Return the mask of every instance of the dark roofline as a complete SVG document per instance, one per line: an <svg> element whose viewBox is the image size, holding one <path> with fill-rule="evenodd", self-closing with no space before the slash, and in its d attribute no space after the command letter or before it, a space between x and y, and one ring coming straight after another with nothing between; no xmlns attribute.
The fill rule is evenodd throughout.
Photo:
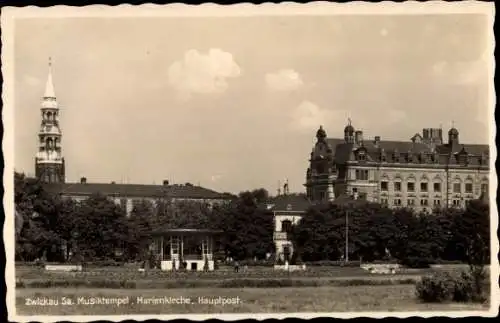
<svg viewBox="0 0 500 323"><path fill-rule="evenodd" d="M154 230L149 234L154 235L176 234L219 234L224 232L223 230L201 229L179 228L174 228L172 229L162 229Z"/></svg>
<svg viewBox="0 0 500 323"><path fill-rule="evenodd" d="M137 184L96 183L47 183L43 184L44 188L49 192L75 196L88 196L99 193L107 196L126 197L158 198L165 197L176 198L180 199L184 198L189 199L214 199L227 200L230 198L224 194L200 186L178 185L159 185Z"/></svg>

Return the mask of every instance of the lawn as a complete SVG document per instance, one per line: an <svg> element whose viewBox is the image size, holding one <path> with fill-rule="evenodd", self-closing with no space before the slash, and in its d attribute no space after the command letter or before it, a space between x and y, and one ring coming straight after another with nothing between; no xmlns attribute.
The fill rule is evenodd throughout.
<svg viewBox="0 0 500 323"><path fill-rule="evenodd" d="M487 306L474 304L422 304L415 298L415 285L392 285L388 286L317 287L285 288L229 288L223 289L205 288L164 290L138 289L132 290L63 288L65 289L16 289L17 315L110 315L133 314L182 314L225 313L267 313L290 312L329 312L394 311L427 311L488 310ZM62 305L63 296L71 300L75 303L81 298L97 297L114 298L128 298L130 304L122 305L88 305L82 304ZM144 299L153 298L167 297L190 299L192 304L138 304L138 296ZM205 297L213 299L220 297L229 298L239 298L240 304L219 305L198 303L198 297ZM34 299L38 297L57 300L60 305L48 306L26 305L26 299Z"/></svg>

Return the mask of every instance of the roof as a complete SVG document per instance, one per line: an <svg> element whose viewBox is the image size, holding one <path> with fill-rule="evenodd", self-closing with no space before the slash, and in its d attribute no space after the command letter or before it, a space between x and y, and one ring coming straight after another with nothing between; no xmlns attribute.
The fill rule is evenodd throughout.
<svg viewBox="0 0 500 323"><path fill-rule="evenodd" d="M362 205L368 203L368 201L364 199L359 199L361 198L355 199L353 196L345 194L340 194L332 203L332 204L339 205Z"/></svg>
<svg viewBox="0 0 500 323"><path fill-rule="evenodd" d="M312 206L312 202L306 197L302 195L293 194L289 195L282 195L271 198L265 203L260 207L263 207L270 211L293 211L304 212L308 210Z"/></svg>
<svg viewBox="0 0 500 323"><path fill-rule="evenodd" d="M154 230L150 233L154 235L169 234L216 234L225 232L221 230L201 229L200 229L178 228L167 228L163 229L160 229Z"/></svg>
<svg viewBox="0 0 500 323"><path fill-rule="evenodd" d="M405 162L405 158L409 156L416 157L413 159L417 162L420 157L426 157L435 154L440 164L445 164L450 162L449 155L454 155L464 150L469 157L469 164L476 165L487 165L488 161L481 161L481 157L489 155L489 145L479 144L457 144L451 145L447 144L437 145L434 150L428 144L409 141L380 141L376 144L373 140L364 140L362 146L357 147L352 143L346 143L343 139L335 138L328 138L327 143L332 147L335 163L344 165L347 161L354 160L354 151L359 148L363 147L366 151L369 158L366 160L370 160L376 161L380 160L383 154L386 162ZM456 162L452 158L451 163Z"/></svg>
<svg viewBox="0 0 500 323"><path fill-rule="evenodd" d="M48 184L44 184L44 189L50 192L76 196L89 195L100 193L106 195L115 195L119 196L151 198L158 197L182 198L199 199L227 199L227 196L212 190L198 186L192 185L154 185L132 184L94 183L52 183Z"/></svg>

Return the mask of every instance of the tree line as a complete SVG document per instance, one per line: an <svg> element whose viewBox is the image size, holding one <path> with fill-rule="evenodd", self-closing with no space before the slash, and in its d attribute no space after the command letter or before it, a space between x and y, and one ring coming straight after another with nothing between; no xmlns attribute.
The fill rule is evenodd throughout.
<svg viewBox="0 0 500 323"><path fill-rule="evenodd" d="M264 259L275 253L273 240L274 220L271 214L259 206L270 197L265 189L242 192L226 204L212 206L194 201L173 201L161 198L154 204L144 199L135 204L129 217L123 208L104 196L97 194L80 201L62 198L59 194L49 194L38 180L15 173L16 235L16 259L20 261L31 261L44 258L48 261L63 261L68 259L78 261L114 260L125 261L142 260L151 241L148 233L157 228L207 228L224 231L216 240L216 250L220 256L241 260ZM440 261L456 261L484 263L489 262L490 234L489 206L480 200L472 200L465 209L450 208L434 210L433 214L419 214L407 208L391 209L375 203L363 203L349 206L329 203L311 206L300 222L290 228L289 237L293 245L292 263L300 262L337 261L345 257L345 240L348 233L348 260L360 260L368 262L379 260L391 260L410 265Z"/></svg>
<svg viewBox="0 0 500 323"><path fill-rule="evenodd" d="M394 260L410 266L420 266L441 261L488 263L490 252L490 228L489 205L480 200L471 200L465 209L451 208L435 209L432 214L420 214L408 208L393 209L374 203L358 203L354 205L342 205L328 204L316 206L310 209L300 222L292 228L290 234L299 259L303 261L331 261L345 258L346 234L348 238L348 259L370 262L380 260Z"/></svg>
<svg viewBox="0 0 500 323"><path fill-rule="evenodd" d="M150 232L159 228L169 228L212 229L224 231L216 240L216 248L222 257L230 257L234 259L263 258L274 250L273 237L274 223L272 217L260 209L258 205L268 198L267 190L261 189L241 193L226 204L211 206L206 203L195 201L174 201L167 199L160 199L153 203L147 200L140 200L135 203L130 216L126 216L126 210L103 195L95 194L81 201L65 198L58 194L51 194L43 189L43 185L36 179L26 177L22 174L15 173L16 237L16 261L33 261L39 259L56 262L65 261L97 261L101 260L124 261L141 261L148 256L147 249L151 241Z"/></svg>

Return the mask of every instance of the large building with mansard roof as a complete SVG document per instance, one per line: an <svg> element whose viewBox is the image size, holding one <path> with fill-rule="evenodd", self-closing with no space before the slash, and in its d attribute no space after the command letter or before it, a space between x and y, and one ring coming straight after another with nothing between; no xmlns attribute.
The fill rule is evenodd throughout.
<svg viewBox="0 0 500 323"><path fill-rule="evenodd" d="M196 201L206 203L211 205L224 203L233 197L206 188L188 183L182 184L172 184L167 180L163 180L162 184L156 185L105 183L93 183L83 176L79 182L71 183L66 182L65 173L65 160L63 156L62 143L63 134L61 130L59 121L60 109L55 93L52 72L52 64L49 58L49 68L45 91L41 106L41 124L38 134L38 150L35 157L35 176L40 179L47 191L77 200L85 199L94 194L104 194L119 204L130 214L135 204L143 200L148 200L154 203L161 199L167 198L172 201Z"/></svg>
<svg viewBox="0 0 500 323"><path fill-rule="evenodd" d="M489 145L481 144L463 144L459 138L459 131L453 127L448 131L447 141L443 140L443 130L438 128L425 128L421 134L416 134L407 141L382 140L379 135L370 140L363 137L363 131L355 129L350 120L344 130L344 138L328 138L325 130L321 126L316 134L317 140L310 155L310 162L306 177L307 196L313 201L334 200L337 195L348 194L393 207L410 207L420 211L429 211L436 207L464 207L468 200L475 199L488 192L490 171L489 162Z"/></svg>

